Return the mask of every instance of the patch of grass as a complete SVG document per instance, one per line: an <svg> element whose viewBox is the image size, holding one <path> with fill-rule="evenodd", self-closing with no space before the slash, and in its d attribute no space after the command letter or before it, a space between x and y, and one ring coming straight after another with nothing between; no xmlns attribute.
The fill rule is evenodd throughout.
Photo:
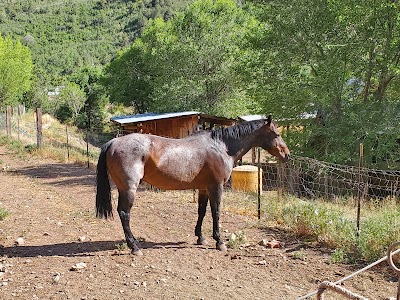
<svg viewBox="0 0 400 300"><path fill-rule="evenodd" d="M236 233L232 233L230 237L228 243L227 241L227 246L233 249L237 249L241 246L247 243L247 237L244 231L240 231Z"/></svg>
<svg viewBox="0 0 400 300"><path fill-rule="evenodd" d="M24 146L22 142L14 139L8 136L4 135L0 135L0 145L7 145L8 148L16 154L21 157L23 157L26 153L25 149L24 151Z"/></svg>
<svg viewBox="0 0 400 300"><path fill-rule="evenodd" d="M347 261L346 254L343 249L341 249L337 248L339 249L334 249L334 250L331 255L330 259L331 263L343 263Z"/></svg>
<svg viewBox="0 0 400 300"><path fill-rule="evenodd" d="M130 250L126 242L124 242L122 243L114 245L116 246L116 250L123 252L124 251Z"/></svg>
<svg viewBox="0 0 400 300"><path fill-rule="evenodd" d="M296 259L304 261L305 259L305 253L303 249L301 249L301 250L293 252L292 255L293 258Z"/></svg>
<svg viewBox="0 0 400 300"><path fill-rule="evenodd" d="M18 136L21 140L17 140L16 132L13 132L13 136L3 135L0 134L0 144L5 145L17 155L24 159L27 155L53 159L62 162L78 163L83 165L87 164L87 145L85 141L86 133L73 126L68 126L69 146L69 159L66 141L66 125L61 123L56 119L47 114L43 115L43 124L42 145L39 150L36 144L36 132L35 121L32 114L26 114L21 116L20 133ZM89 142L89 161L93 166L97 161L98 156L100 149ZM99 139L94 133L91 133L90 140L97 144Z"/></svg>
<svg viewBox="0 0 400 300"><path fill-rule="evenodd" d="M306 201L292 196L284 196L268 192L263 194L261 199L262 221L263 226L277 226L311 242L317 242L332 249L331 262L336 263L343 262L352 263L358 261L371 262L384 256L388 247L393 243L400 240L400 205L393 199L363 201L361 210L360 232L357 236L356 213L355 199L346 197L330 200L319 199ZM229 192L224 194L224 209L247 216L257 216L257 195Z"/></svg>
<svg viewBox="0 0 400 300"><path fill-rule="evenodd" d="M0 221L4 220L9 214L10 213L6 210L2 208L0 208Z"/></svg>

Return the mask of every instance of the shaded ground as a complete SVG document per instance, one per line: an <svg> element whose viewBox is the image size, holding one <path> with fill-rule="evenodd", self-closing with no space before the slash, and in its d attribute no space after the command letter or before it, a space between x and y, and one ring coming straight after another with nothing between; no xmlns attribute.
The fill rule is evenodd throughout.
<svg viewBox="0 0 400 300"><path fill-rule="evenodd" d="M249 242L238 250L229 249L226 253L217 252L210 237L210 247L195 245L194 229L197 211L192 192L158 192L141 191L133 211L133 231L141 238L144 257L132 256L123 244L123 234L118 218L108 221L94 218L95 172L81 167L36 159L24 160L13 158L5 148L0 147L0 207L9 211L10 215L0 223L0 299L236 299L295 299L316 289L322 280L336 281L362 267L329 264L329 251L302 242L273 228L259 228L253 218L235 214L225 209L221 218L222 231L226 238L233 232L245 231ZM344 287L371 299L387 299L396 295L397 279L393 277L385 263L346 282ZM276 239L284 244L283 248L273 249L257 244L264 239L269 241ZM205 235L211 236L211 217L208 211L204 226ZM325 299L344 299L327 292ZM23 244L14 246L18 237L23 237ZM72 270L78 263L84 263L82 269ZM223 202L229 203L229 195L225 195Z"/></svg>

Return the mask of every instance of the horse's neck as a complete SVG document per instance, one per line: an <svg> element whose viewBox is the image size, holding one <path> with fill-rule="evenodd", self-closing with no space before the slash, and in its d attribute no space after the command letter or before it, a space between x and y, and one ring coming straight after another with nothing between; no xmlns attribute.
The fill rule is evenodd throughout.
<svg viewBox="0 0 400 300"><path fill-rule="evenodd" d="M229 154L235 161L239 159L244 155L252 148L256 146L257 146L256 139L256 134L250 134L245 136L236 138L237 139L232 139L232 138L225 141L224 141L227 147L228 156Z"/></svg>

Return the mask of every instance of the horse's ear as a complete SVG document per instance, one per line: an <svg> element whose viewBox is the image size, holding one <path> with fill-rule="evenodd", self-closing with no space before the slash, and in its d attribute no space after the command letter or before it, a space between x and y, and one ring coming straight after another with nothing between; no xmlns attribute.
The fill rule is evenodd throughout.
<svg viewBox="0 0 400 300"><path fill-rule="evenodd" d="M272 115L270 115L272 114L268 115L267 120L267 124L270 125L272 121Z"/></svg>

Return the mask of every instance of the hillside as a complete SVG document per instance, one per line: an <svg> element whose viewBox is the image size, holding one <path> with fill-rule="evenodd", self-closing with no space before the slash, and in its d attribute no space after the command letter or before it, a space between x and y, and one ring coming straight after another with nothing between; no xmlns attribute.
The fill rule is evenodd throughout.
<svg viewBox="0 0 400 300"><path fill-rule="evenodd" d="M143 26L147 23L149 18L160 17L167 19L177 10L185 5L189 0L154 1L147 0L143 1L109 0L81 0L63 1L41 0L6 0L0 2L0 32L3 36L8 35L20 40L31 49L37 73L43 82L57 82L60 78L71 74L82 66L104 65L110 61L119 50L130 45L135 38L141 33Z"/></svg>

